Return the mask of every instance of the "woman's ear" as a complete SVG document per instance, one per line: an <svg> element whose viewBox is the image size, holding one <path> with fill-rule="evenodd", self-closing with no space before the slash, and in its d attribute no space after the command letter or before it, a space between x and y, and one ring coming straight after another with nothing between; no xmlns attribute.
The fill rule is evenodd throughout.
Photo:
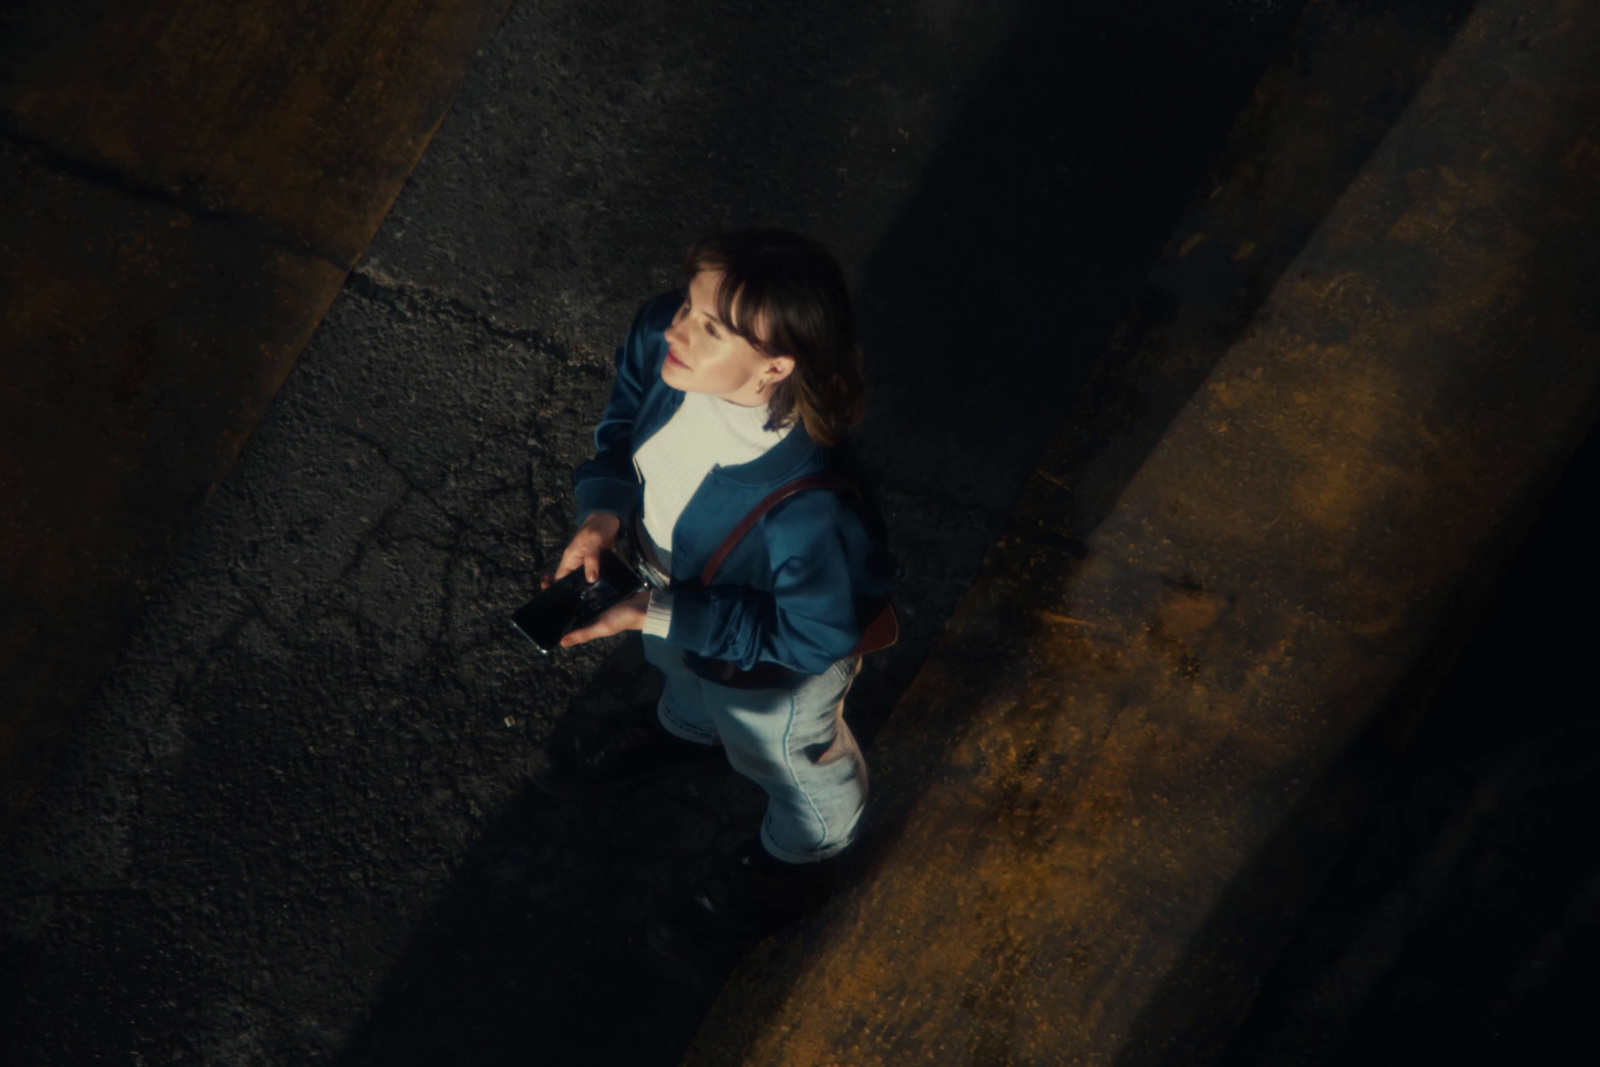
<svg viewBox="0 0 1600 1067"><path fill-rule="evenodd" d="M770 357L769 366L771 372L769 381L773 384L783 381L793 373L796 366L796 361L793 356L783 355Z"/></svg>

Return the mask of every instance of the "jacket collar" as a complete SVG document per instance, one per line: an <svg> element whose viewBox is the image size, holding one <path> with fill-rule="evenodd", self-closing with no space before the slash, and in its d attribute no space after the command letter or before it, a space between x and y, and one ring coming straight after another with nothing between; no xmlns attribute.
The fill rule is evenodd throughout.
<svg viewBox="0 0 1600 1067"><path fill-rule="evenodd" d="M814 443L805 429L802 421L797 418L794 428L781 440L760 456L746 463L720 467L719 474L730 481L747 486L762 486L785 481L821 467L825 461L825 451Z"/></svg>

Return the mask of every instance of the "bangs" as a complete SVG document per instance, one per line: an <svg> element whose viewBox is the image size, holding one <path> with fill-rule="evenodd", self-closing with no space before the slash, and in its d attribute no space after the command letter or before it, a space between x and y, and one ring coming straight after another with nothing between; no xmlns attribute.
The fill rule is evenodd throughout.
<svg viewBox="0 0 1600 1067"><path fill-rule="evenodd" d="M769 306L770 300L766 279L759 276L752 277L749 271L736 269L713 249L692 249L684 264L685 275L690 279L704 271L716 271L722 274L715 300L717 317L736 335L764 354L771 355L775 352L774 338L760 338L756 331L756 323L776 321Z"/></svg>
<svg viewBox="0 0 1600 1067"><path fill-rule="evenodd" d="M789 425L798 417L814 441L827 448L839 443L864 410L865 388L855 336L850 296L841 267L827 250L810 238L780 229L731 231L702 239L686 251L681 264L690 282L703 271L716 271L721 277L714 301L717 319L760 354L769 358L792 357L795 369L775 386L770 402L769 429Z"/></svg>

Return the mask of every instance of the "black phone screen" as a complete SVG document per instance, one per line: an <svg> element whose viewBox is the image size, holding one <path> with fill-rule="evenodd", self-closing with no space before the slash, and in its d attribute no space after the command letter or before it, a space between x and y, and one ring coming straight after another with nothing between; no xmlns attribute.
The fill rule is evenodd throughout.
<svg viewBox="0 0 1600 1067"><path fill-rule="evenodd" d="M600 557L600 576L594 583L588 583L582 569L575 570L535 596L512 615L512 624L546 654L559 645L561 637L572 630L587 625L615 604L641 589L645 583L618 557L608 549Z"/></svg>

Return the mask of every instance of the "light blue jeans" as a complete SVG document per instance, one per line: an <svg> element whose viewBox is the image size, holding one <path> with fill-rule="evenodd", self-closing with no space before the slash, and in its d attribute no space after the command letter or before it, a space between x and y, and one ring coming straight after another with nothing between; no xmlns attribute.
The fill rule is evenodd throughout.
<svg viewBox="0 0 1600 1067"><path fill-rule="evenodd" d="M686 741L723 747L733 768L765 790L769 804L759 833L763 846L774 857L794 864L820 861L841 852L854 838L866 802L868 781L866 761L843 716L844 699L860 668L860 656L842 658L820 675L804 676L798 684L778 688L748 689L727 687L701 677L686 664L683 651L652 635L642 635L645 658L663 672L667 681L656 712L665 730ZM629 552L646 582L656 589L671 584L656 547L636 520Z"/></svg>
<svg viewBox="0 0 1600 1067"><path fill-rule="evenodd" d="M793 688L735 689L702 678L685 665L683 652L655 635L643 635L645 658L664 673L667 681L656 712L665 730L687 741L723 747L733 768L765 790L769 801L759 834L763 845L776 858L793 863L815 862L836 855L853 840L867 797L867 765L843 715L844 698L860 668L860 656L840 659L821 675L807 676Z"/></svg>

